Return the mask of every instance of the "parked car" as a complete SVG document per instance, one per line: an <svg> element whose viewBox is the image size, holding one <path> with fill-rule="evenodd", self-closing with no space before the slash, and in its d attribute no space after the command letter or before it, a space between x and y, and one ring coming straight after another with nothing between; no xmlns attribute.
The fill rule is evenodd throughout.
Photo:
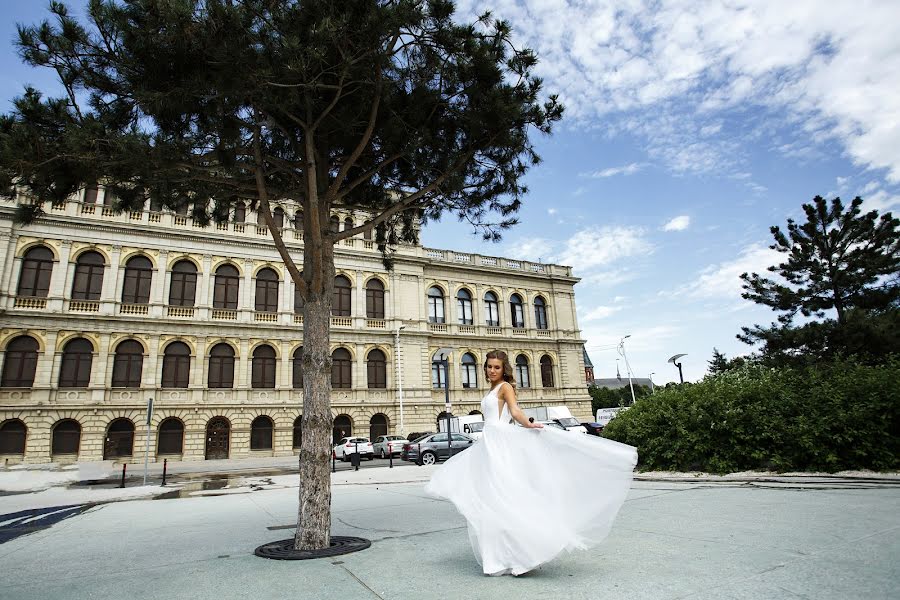
<svg viewBox="0 0 900 600"><path fill-rule="evenodd" d="M410 433L407 439L410 441L414 441L426 436L434 434L436 432L428 431L423 432L414 432Z"/></svg>
<svg viewBox="0 0 900 600"><path fill-rule="evenodd" d="M580 424L586 429L588 433L592 435L599 436L603 429L603 425L599 423L593 422L584 422Z"/></svg>
<svg viewBox="0 0 900 600"><path fill-rule="evenodd" d="M372 444L374 453L382 459L386 458L390 455L399 455L402 451L403 446L408 440L402 436L396 435L383 435L376 438L375 442Z"/></svg>
<svg viewBox="0 0 900 600"><path fill-rule="evenodd" d="M448 440L446 432L440 432L417 439L406 443L401 454L401 459L412 462L420 462L421 456L421 464L430 465L442 460L446 460L452 456L470 447L476 441L468 435L457 433L451 433L450 445L448 449Z"/></svg>
<svg viewBox="0 0 900 600"><path fill-rule="evenodd" d="M334 448L335 457L345 462L349 460L351 455L359 451L360 459L365 458L371 461L374 457L374 452L372 444L368 438L362 437L346 437L341 439L339 443Z"/></svg>

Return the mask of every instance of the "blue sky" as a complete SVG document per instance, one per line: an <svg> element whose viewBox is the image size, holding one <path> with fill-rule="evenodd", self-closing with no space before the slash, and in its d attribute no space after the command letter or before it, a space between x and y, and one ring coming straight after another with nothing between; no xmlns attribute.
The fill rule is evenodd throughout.
<svg viewBox="0 0 900 600"><path fill-rule="evenodd" d="M598 377L615 376L617 354L612 348L623 335L634 375L663 383L677 378L677 370L665 360L682 352L686 379L702 378L714 345L731 357L752 350L734 338L742 325L771 322L775 315L740 298L740 272L761 271L778 259L769 249L769 227L801 214L800 205L817 194L848 199L861 194L870 209L900 210L900 4L894 1L714 1L698 3L687 0L594 2L561 0L458 2L461 19L490 5L494 15L511 21L518 42L536 50L546 91L559 93L568 113L551 137L538 139L537 148L545 161L527 176L530 191L520 215L521 222L498 244L486 244L451 218L425 228L422 241L427 246L572 265L582 281L576 286L579 322ZM4 51L0 56L0 100L5 112L26 81L45 88L51 76L21 66L12 46L16 22L35 23L43 16L46 3L25 1L0 5Z"/></svg>

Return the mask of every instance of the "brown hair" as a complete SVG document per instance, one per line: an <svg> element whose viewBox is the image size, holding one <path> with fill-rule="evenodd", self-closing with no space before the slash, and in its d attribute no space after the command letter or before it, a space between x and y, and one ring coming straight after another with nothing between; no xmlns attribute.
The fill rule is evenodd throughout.
<svg viewBox="0 0 900 600"><path fill-rule="evenodd" d="M487 365L489 359L496 359L501 361L502 365L502 379L515 388L516 385L512 367L506 353L500 350L494 350L496 351L491 351L486 354L484 366L485 376L487 380Z"/></svg>

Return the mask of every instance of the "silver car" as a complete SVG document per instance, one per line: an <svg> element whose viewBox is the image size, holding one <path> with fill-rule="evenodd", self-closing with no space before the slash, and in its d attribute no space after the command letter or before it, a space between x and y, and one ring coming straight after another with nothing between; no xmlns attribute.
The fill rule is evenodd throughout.
<svg viewBox="0 0 900 600"><path fill-rule="evenodd" d="M390 455L400 455L404 445L408 440L402 436L396 435L383 435L377 437L373 444L373 448L375 455L383 459L387 458Z"/></svg>
<svg viewBox="0 0 900 600"><path fill-rule="evenodd" d="M453 432L449 445L446 431L422 437L414 441L408 442L403 447L402 459L408 461L426 465L432 465L439 461L444 460L470 447L475 441L471 436Z"/></svg>

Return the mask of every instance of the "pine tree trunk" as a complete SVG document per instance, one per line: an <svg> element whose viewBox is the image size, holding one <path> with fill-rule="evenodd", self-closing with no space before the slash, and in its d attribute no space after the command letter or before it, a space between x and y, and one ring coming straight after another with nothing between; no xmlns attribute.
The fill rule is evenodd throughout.
<svg viewBox="0 0 900 600"><path fill-rule="evenodd" d="M300 462L298 522L295 537L295 549L308 550L327 548L330 544L330 511L331 499L330 476L333 420L330 407L331 371L330 325L334 276L333 249L327 245L315 261L304 263L305 269L318 267L322 269L321 285L320 289L311 289L303 309L304 319L303 362L304 392Z"/></svg>

